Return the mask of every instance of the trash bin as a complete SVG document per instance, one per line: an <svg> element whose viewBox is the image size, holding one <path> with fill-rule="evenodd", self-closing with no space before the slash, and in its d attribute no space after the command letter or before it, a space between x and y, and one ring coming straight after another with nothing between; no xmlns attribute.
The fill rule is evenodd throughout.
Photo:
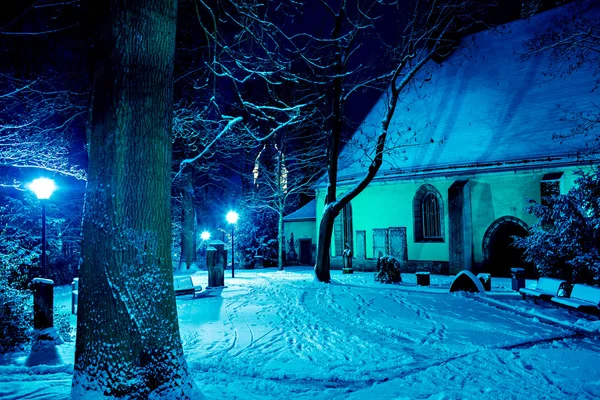
<svg viewBox="0 0 600 400"><path fill-rule="evenodd" d="M420 286L429 286L430 284L430 272L417 272L415 273L417 280L417 285Z"/></svg>
<svg viewBox="0 0 600 400"><path fill-rule="evenodd" d="M54 306L53 299L54 301L53 294L54 283L51 279L38 278L33 278L34 298L34 329L39 330L53 327L53 310Z"/></svg>
<svg viewBox="0 0 600 400"><path fill-rule="evenodd" d="M525 280L524 275L525 271L524 268L511 268L511 274L512 280L511 282L512 290L518 292L520 288L524 288L525 286Z"/></svg>
<svg viewBox="0 0 600 400"><path fill-rule="evenodd" d="M484 288L485 291L491 291L491 274L487 273L478 273L477 277L481 283Z"/></svg>

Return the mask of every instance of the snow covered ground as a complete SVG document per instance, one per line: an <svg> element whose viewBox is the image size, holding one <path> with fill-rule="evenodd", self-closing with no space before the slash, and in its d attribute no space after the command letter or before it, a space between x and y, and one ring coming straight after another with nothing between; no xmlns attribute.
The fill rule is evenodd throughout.
<svg viewBox="0 0 600 400"><path fill-rule="evenodd" d="M595 318L523 300L510 289L510 279L493 279L493 291L489 296L447 293L452 277L432 276L432 287L416 287L414 274L402 274L405 281L402 285L375 284L372 273L341 275L339 271L332 271L334 283L327 285L315 282L311 268L295 267L282 272L272 270L236 271L236 279L226 278L226 289L204 291L194 299L191 295L179 296L177 302L183 343L189 365L199 386L209 399L540 399L600 399L600 322ZM74 348L73 341L58 346L5 355L0 358L0 399L64 399L69 397ZM55 290L58 319L75 326L75 317L65 316L70 310L70 287L60 287ZM198 272L192 278L206 288L206 272Z"/></svg>

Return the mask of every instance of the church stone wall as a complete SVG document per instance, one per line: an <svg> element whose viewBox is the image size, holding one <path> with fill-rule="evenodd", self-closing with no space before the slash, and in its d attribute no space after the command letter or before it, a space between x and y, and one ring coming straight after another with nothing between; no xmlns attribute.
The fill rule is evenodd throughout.
<svg viewBox="0 0 600 400"><path fill-rule="evenodd" d="M514 216L529 225L535 222L534 218L524 211L528 197L540 202L540 182L545 174L560 171L564 173L561 179L561 193L566 193L573 184L575 167L544 169L495 173L480 173L472 175L419 180L404 180L381 182L374 182L352 201L353 231L365 231L353 237L364 241L366 260L356 260L354 264L357 269L371 270L375 267L374 246L379 249L380 243L374 243L374 234L381 235L381 229L406 228L406 240L409 269L430 268L434 271L447 271L449 259L449 242L450 226L448 189L456 180L469 180L472 227L470 231L473 247L473 261L476 266L483 262L482 242L487 229L497 219L504 216ZM424 184L432 185L442 195L444 218L444 241L440 243L415 243L413 219L413 199L417 191ZM316 190L317 202L317 222L315 226L315 239L324 206L325 190ZM332 267L338 265L333 257ZM332 242L332 255L335 250Z"/></svg>

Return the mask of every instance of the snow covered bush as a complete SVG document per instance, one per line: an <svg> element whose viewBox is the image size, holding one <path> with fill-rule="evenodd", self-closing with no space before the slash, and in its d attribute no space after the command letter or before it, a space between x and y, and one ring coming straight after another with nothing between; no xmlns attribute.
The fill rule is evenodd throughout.
<svg viewBox="0 0 600 400"><path fill-rule="evenodd" d="M5 277L0 277L0 353L4 353L21 345L29 340L29 335L32 325L32 306L31 295L29 291L20 290L9 284Z"/></svg>
<svg viewBox="0 0 600 400"><path fill-rule="evenodd" d="M269 212L257 212L250 209L242 210L243 214L243 218L240 217L236 230L235 237L236 253L242 258L241 262L244 268L251 268L254 264L254 256L264 256L264 266L271 267L277 265L277 222L275 213Z"/></svg>
<svg viewBox="0 0 600 400"><path fill-rule="evenodd" d="M599 284L600 274L600 168L596 168L591 172L576 171L578 177L573 188L565 195L553 195L546 199L547 205L540 204L532 200L528 201L529 205L525 210L538 218L538 222L531 226L530 235L524 238L515 237L515 246L525 249L526 261L534 263L540 275L563 279L573 283Z"/></svg>
<svg viewBox="0 0 600 400"><path fill-rule="evenodd" d="M1 198L3 204L0 208L0 267L5 271L8 282L18 288L26 288L32 278L41 276L41 214L38 202L30 196L25 196L21 199L17 198ZM47 246L46 250L47 258L47 277L54 280L56 285L69 284L77 273L79 254L81 218L81 200L72 200L60 207L51 204L47 204L46 230Z"/></svg>
<svg viewBox="0 0 600 400"><path fill-rule="evenodd" d="M401 271L401 266L400 261L391 256L387 255L379 259L378 264L378 272L375 277L375 281L383 283L397 283L402 282Z"/></svg>

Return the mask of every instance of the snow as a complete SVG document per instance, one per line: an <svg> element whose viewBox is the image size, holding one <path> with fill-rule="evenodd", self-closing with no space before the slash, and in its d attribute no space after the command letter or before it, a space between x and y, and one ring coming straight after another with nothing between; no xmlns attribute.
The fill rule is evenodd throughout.
<svg viewBox="0 0 600 400"><path fill-rule="evenodd" d="M54 281L49 279L41 278L35 278L32 280L33 284L42 284L53 285L54 283Z"/></svg>
<svg viewBox="0 0 600 400"><path fill-rule="evenodd" d="M577 11L591 19L600 17L600 10L595 2L582 2L561 7L510 23L498 29L479 32L463 40L464 46L439 65L432 61L400 98L389 129L384 160L375 180L413 177L417 175L457 173L465 174L475 171L502 169L512 170L521 166L553 166L575 161L572 156L587 146L587 135L568 135L582 121L573 117L569 112L596 113L596 92L590 90L596 86L596 66L592 61L569 69L569 62L563 60L562 70L553 69L549 52L541 52L525 59L522 55L527 52L525 43L539 33L557 24L556 17L578 16ZM375 104L340 155L338 177L339 182L363 177L371 162L382 120L387 111L388 95L384 94ZM560 140L551 139L557 134L568 136ZM322 179L319 185L324 188L326 180ZM369 157L365 157L365 149L369 149Z"/></svg>
<svg viewBox="0 0 600 400"><path fill-rule="evenodd" d="M510 278L492 278L492 291L486 295L448 292L453 277L431 275L431 287L417 287L415 274L403 274L403 284L391 285L375 283L373 273L358 272L343 276L340 271L332 271L332 284L316 283L311 267L293 267L281 272L273 269L237 270L235 280L226 276L226 287L178 297L177 302L182 340L189 367L198 386L209 399L472 399L590 399L600 397L600 324L598 318L553 307L549 302L525 300L510 290ZM62 345L41 347L0 357L0 399L69 399L74 352L72 337ZM57 314L70 312L70 286L55 288ZM206 287L208 282L205 270L193 274L194 282ZM75 327L76 317L70 316L70 324ZM535 281L528 281L528 287L535 287Z"/></svg>

